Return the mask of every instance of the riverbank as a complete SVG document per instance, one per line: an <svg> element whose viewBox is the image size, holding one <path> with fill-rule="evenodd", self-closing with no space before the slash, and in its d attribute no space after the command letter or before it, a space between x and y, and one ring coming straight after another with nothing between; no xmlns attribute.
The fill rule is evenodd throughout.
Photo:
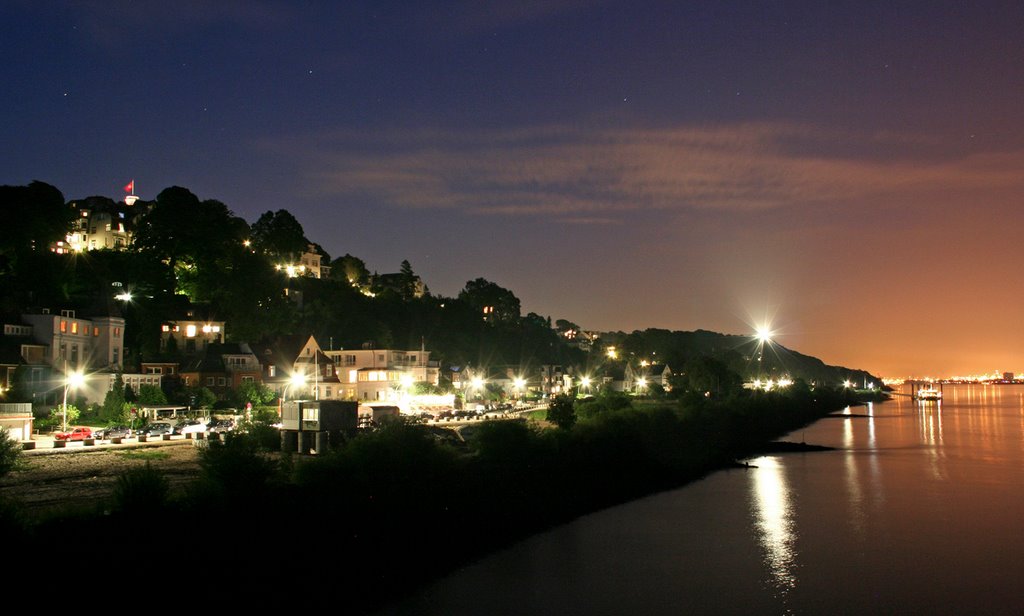
<svg viewBox="0 0 1024 616"><path fill-rule="evenodd" d="M116 505L97 515L76 515L22 528L29 543L45 537L139 535L161 528L206 529L189 554L232 589L232 595L257 604L273 598L268 593L287 579L303 579L302 588L330 588L330 594L297 591L303 605L343 606L348 611L368 611L410 593L451 570L530 535L591 512L690 482L733 462L752 446L770 441L855 401L839 392L817 392L813 395L748 394L725 401L698 401L596 412L570 429L542 429L524 422L489 422L480 426L467 451L453 448L417 426L398 424L353 439L332 453L316 458L283 458L260 449L255 440L241 437L201 454L198 480L182 496L134 503L134 510ZM155 576L179 574L182 569L156 562L148 571Z"/></svg>

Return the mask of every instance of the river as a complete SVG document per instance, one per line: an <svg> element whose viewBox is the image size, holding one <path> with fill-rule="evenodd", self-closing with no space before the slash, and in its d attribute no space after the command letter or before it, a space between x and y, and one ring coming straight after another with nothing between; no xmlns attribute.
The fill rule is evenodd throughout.
<svg viewBox="0 0 1024 616"><path fill-rule="evenodd" d="M848 418L826 418L787 438L836 447L836 451L772 455L749 460L752 468L718 472L697 483L595 513L528 539L434 583L412 599L386 611L395 614L767 614L1024 614L1024 386L1004 385L946 386L942 403L916 403L907 398L847 410Z"/></svg>

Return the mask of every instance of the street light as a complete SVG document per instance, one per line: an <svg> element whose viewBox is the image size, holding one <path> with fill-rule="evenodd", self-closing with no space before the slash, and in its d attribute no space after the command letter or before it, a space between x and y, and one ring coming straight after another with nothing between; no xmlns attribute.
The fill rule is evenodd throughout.
<svg viewBox="0 0 1024 616"><path fill-rule="evenodd" d="M307 382L307 378L304 373L296 372L291 375L289 380L289 384L286 388L286 392L289 387L298 387L300 388L305 386Z"/></svg>
<svg viewBox="0 0 1024 616"><path fill-rule="evenodd" d="M66 374L62 410L62 431L67 432L67 399L69 389L73 388L77 389L83 385L85 381L85 375L79 369Z"/></svg>
<svg viewBox="0 0 1024 616"><path fill-rule="evenodd" d="M637 381L637 392L639 393L646 388L647 384L647 379L644 377L640 377Z"/></svg>

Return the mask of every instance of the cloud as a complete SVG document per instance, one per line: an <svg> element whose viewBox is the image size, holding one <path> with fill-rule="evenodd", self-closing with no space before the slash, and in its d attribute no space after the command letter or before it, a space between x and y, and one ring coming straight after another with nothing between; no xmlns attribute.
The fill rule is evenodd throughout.
<svg viewBox="0 0 1024 616"><path fill-rule="evenodd" d="M272 146L305 159L310 189L319 197L350 199L397 208L452 209L474 214L555 217L566 222L617 220L616 216L639 210L761 212L788 209L900 207L914 209L942 206L972 195L976 206L986 203L1005 205L1024 188L1024 151L967 154L920 152L927 140L897 135L856 135L800 125L757 123L716 127L614 130L551 126L520 129L464 131L420 130L379 133L343 132L298 138Z"/></svg>

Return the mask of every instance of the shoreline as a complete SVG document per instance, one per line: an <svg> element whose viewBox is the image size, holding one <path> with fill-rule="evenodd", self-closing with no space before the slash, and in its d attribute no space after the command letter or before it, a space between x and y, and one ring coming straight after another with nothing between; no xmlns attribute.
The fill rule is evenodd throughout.
<svg viewBox="0 0 1024 616"><path fill-rule="evenodd" d="M743 453L772 447L803 451L821 450L807 444L771 445L773 441L852 403L848 399L823 395L813 399L763 395L694 407L662 405L611 412L566 430L540 429L519 421L486 424L471 456L439 445L413 426L398 425L355 439L339 451L313 459L280 457L287 479L252 475L270 457L231 446L222 447L221 477L204 475L186 490L187 497L146 513L149 526L183 523L231 529L226 549L202 552L206 565L261 602L267 587L247 572L250 563L292 561L302 552L336 554L327 567L311 568L302 574L333 588L349 610L360 613L382 609L414 594L432 582L530 536L613 506L687 485L714 472L731 468ZM100 536L139 526L138 517L114 510L110 515L57 517L33 526L28 540L77 532Z"/></svg>

